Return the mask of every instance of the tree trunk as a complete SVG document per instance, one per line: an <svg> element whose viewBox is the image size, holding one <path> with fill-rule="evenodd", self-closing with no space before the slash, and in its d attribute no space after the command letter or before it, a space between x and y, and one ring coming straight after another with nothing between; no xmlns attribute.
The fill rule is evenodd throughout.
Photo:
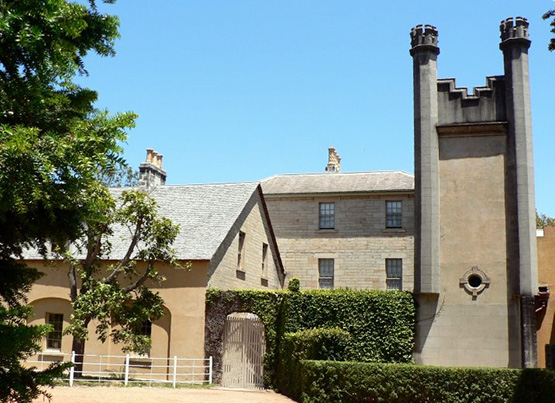
<svg viewBox="0 0 555 403"><path fill-rule="evenodd" d="M85 350L85 344L86 340L78 338L74 336L72 342L72 351L75 352L74 376L79 377L83 377L83 366ZM90 319L86 319L84 325L86 328L90 322Z"/></svg>
<svg viewBox="0 0 555 403"><path fill-rule="evenodd" d="M85 339L79 339L73 336L72 347L72 351L75 352L75 356L74 375L76 377L83 377L83 366L85 347Z"/></svg>

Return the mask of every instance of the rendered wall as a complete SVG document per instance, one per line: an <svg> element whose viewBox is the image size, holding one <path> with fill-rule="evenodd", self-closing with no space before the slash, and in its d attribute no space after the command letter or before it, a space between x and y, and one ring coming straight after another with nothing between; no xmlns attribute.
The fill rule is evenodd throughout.
<svg viewBox="0 0 555 403"><path fill-rule="evenodd" d="M536 242L535 236L532 140L528 74L528 22L520 17L503 20L500 26L505 76L494 76L486 78L486 86L475 88L472 95L464 88L457 88L454 79L437 80L436 58L439 52L436 28L431 26L416 26L411 32L411 39L414 73L415 109L415 295L418 302L416 343L414 356L416 363L457 366L488 366L533 367L537 365L534 302L537 286Z"/></svg>
<svg viewBox="0 0 555 403"><path fill-rule="evenodd" d="M510 187L505 176L507 160L507 133L484 133L460 134L439 136L440 239L440 292L437 298L418 298L422 302L418 321L419 340L417 362L433 365L472 366L495 366L504 367L520 365L518 302L513 298L518 279L511 278L511 273L517 273L515 266L510 266L509 251L518 244L505 231L510 229L510 211L506 203L506 192ZM488 278L490 282L484 290L474 295L459 282L472 267L480 269Z"/></svg>
<svg viewBox="0 0 555 403"><path fill-rule="evenodd" d="M152 328L152 347L150 353L150 357L171 357L175 355L182 357L200 358L204 357L204 316L206 281L206 277L208 262L194 262L190 270L172 268L168 266L159 267L161 274L165 276L167 280L161 284L150 284L151 289L159 292L165 303L165 315L160 319L154 322ZM46 274L34 284L28 296L29 304L34 306L34 316L29 319L29 324L43 324L47 313L64 313L64 328L68 325L71 311L67 273L67 267L59 265L53 265L46 266L39 261L30 263ZM114 345L110 339L105 343L101 343L95 336L95 326L94 322L89 325L89 338L86 343L85 354L103 354L118 355L123 354L120 345ZM70 335L63 336L61 352L69 354L71 350L72 339ZM46 349L46 340L43 340L43 348ZM53 351L49 354L55 356L57 352Z"/></svg>
<svg viewBox="0 0 555 403"><path fill-rule="evenodd" d="M412 195L402 194L378 195L301 197L267 196L266 200L277 239L283 263L287 273L287 278L300 277L302 289L318 288L318 259L327 258L334 258L334 288L368 289L385 290L386 283L385 258L403 258L403 289L411 291L413 287L413 241L414 212ZM386 201L398 201L402 201L402 229L386 229ZM335 202L335 230L319 230L319 202Z"/></svg>

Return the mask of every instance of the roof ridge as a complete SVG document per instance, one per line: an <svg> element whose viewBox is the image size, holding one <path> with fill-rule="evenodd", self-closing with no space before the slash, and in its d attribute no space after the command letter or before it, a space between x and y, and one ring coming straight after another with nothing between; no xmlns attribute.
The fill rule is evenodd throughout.
<svg viewBox="0 0 555 403"><path fill-rule="evenodd" d="M310 173L296 173L276 174L261 180L263 182L275 178L279 177L296 176L316 176L318 175L334 177L335 176L347 175L366 174L394 173L400 173L405 174L410 176L414 176L414 174L403 170L379 170L375 171L364 171L352 172L330 173L326 172Z"/></svg>

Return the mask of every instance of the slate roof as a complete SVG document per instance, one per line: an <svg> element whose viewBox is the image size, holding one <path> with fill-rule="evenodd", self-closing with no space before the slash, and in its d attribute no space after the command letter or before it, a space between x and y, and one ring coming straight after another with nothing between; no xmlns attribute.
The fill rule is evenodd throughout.
<svg viewBox="0 0 555 403"><path fill-rule="evenodd" d="M262 188L265 195L306 194L337 193L410 192L414 191L414 175L401 171L376 171L374 172L334 173L294 174L276 175L266 179L261 182Z"/></svg>
<svg viewBox="0 0 555 403"><path fill-rule="evenodd" d="M169 185L159 186L149 191L150 195L158 202L159 215L169 219L180 226L180 231L173 245L179 259L186 260L210 260L232 227L248 201L259 186L258 182L242 183L183 185ZM123 227L116 227L113 235L110 239L112 250L109 259L118 259L124 256L129 244L130 235L127 229ZM37 251L27 250L23 256L28 259L42 259ZM111 193L116 198L125 190L130 188L111 188Z"/></svg>
<svg viewBox="0 0 555 403"><path fill-rule="evenodd" d="M168 218L174 223L180 225L180 231L173 245L179 259L190 260L210 260L222 242L248 201L256 190L258 185L257 181L247 183L210 184L190 185L171 185L159 186L150 191L150 195L157 201L159 209L159 215ZM120 232L120 236L113 240L113 257L120 257L124 255L129 242L125 238L125 233ZM125 189L112 189L112 194L116 197Z"/></svg>

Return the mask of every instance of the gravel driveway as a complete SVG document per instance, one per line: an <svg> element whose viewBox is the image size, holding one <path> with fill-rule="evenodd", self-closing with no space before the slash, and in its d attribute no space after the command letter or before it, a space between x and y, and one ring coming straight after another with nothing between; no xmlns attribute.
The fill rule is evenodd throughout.
<svg viewBox="0 0 555 403"><path fill-rule="evenodd" d="M295 401L272 391L242 391L217 388L205 389L195 389L181 388L177 389L156 387L97 387L79 386L71 387L58 386L49 391L52 396L52 403L149 403L153 402L162 403L179 403L183 402L192 403L256 403L260 402L269 403L290 403ZM41 397L33 401L33 403L42 403L49 401Z"/></svg>

